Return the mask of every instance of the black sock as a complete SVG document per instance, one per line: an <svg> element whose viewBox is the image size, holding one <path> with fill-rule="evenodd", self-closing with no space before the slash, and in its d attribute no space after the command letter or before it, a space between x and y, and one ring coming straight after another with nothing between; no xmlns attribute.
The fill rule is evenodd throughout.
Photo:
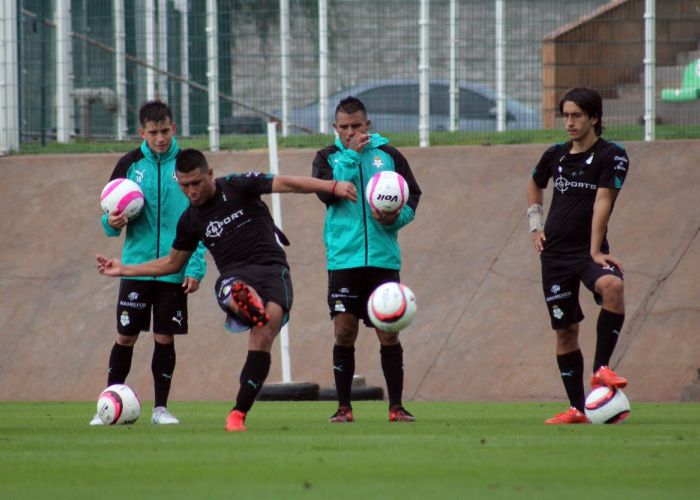
<svg viewBox="0 0 700 500"><path fill-rule="evenodd" d="M109 359L108 374L108 378L107 385L120 384L124 383L130 371L133 354L133 346L126 346L115 343L112 348Z"/></svg>
<svg viewBox="0 0 700 500"><path fill-rule="evenodd" d="M154 342L154 348L152 360L152 371L154 382L155 407L163 406L167 406L167 403L173 375L176 363L176 356L174 343L165 344Z"/></svg>
<svg viewBox="0 0 700 500"><path fill-rule="evenodd" d="M403 350L401 344L397 344L389 346L381 345L380 350L381 364L386 382L389 401L390 406L401 405L402 401L403 381L404 377L403 362Z"/></svg>
<svg viewBox="0 0 700 500"><path fill-rule="evenodd" d="M601 308L597 323L597 339L593 370L595 372L602 366L608 366L620 334L624 323L625 315L611 312Z"/></svg>
<svg viewBox="0 0 700 500"><path fill-rule="evenodd" d="M582 412L585 412L585 396L583 380L584 362L582 354L580 349L563 355L557 355L557 363L560 370L562 380L571 405Z"/></svg>
<svg viewBox="0 0 700 500"><path fill-rule="evenodd" d="M261 351L248 351L248 355L240 376L240 385L235 404L234 409L246 413L248 413L253 404L267 377L271 366L271 356L269 352Z"/></svg>
<svg viewBox="0 0 700 500"><path fill-rule="evenodd" d="M346 406L351 407L351 393L353 377L355 372L355 359L354 355L355 347L347 347L334 345L333 352L333 370L338 398L339 406Z"/></svg>

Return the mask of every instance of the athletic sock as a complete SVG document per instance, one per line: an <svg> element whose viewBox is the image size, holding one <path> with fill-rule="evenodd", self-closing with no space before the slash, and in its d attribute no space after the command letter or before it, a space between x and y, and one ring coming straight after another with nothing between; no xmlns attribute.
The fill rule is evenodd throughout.
<svg viewBox="0 0 700 500"><path fill-rule="evenodd" d="M386 382L390 406L401 405L402 401L403 381L404 377L403 360L403 350L401 344L399 343L389 346L381 345L380 350L381 364Z"/></svg>
<svg viewBox="0 0 700 500"><path fill-rule="evenodd" d="M115 343L112 348L109 359L107 385L120 384L124 383L130 371L133 354L133 346L126 346Z"/></svg>
<svg viewBox="0 0 700 500"><path fill-rule="evenodd" d="M354 355L355 351L355 347L347 347L334 345L333 350L333 370L338 398L339 406L344 406L351 407L351 393L353 377L355 372L355 359Z"/></svg>
<svg viewBox="0 0 700 500"><path fill-rule="evenodd" d="M154 382L155 407L163 406L167 406L167 403L173 375L176 363L176 356L174 343L164 344L158 342L154 342L154 348L152 360L152 371Z"/></svg>
<svg viewBox="0 0 700 500"><path fill-rule="evenodd" d="M269 352L261 351L250 351L249 349L246 361L241 372L239 391L236 398L236 403L233 409L246 413L250 410L269 373L271 362L271 356Z"/></svg>
<svg viewBox="0 0 700 500"><path fill-rule="evenodd" d="M578 350L562 355L557 355L557 363L560 370L561 377L571 406L583 412L585 411L585 396L583 380L584 362L582 353L579 348Z"/></svg>
<svg viewBox="0 0 700 500"><path fill-rule="evenodd" d="M597 339L593 369L594 373L602 366L608 366L622 329L625 317L625 315L616 313L601 309L597 322Z"/></svg>

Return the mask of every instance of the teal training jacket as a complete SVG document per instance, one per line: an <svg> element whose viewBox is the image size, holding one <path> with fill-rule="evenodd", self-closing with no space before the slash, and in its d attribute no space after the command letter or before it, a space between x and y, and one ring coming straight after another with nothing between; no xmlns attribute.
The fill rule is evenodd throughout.
<svg viewBox="0 0 700 500"><path fill-rule="evenodd" d="M397 237L399 229L411 222L414 218L421 192L407 161L398 150L388 145L389 140L377 134L372 134L368 145L361 153L345 148L338 138L334 145L318 151L313 162L312 175L317 178L353 182L357 188L358 200L354 203L325 193L317 194L327 207L324 229L324 237L328 270L334 270L364 267L375 267L397 270L401 269L401 256ZM410 194L395 223L390 226L382 225L373 218L365 196L366 185L375 174L385 170L395 171L404 177L409 187Z"/></svg>
<svg viewBox="0 0 700 500"><path fill-rule="evenodd" d="M177 142L174 137L170 149L164 154L153 153L145 140L140 147L126 154L119 160L112 173L110 180L118 178L128 178L139 184L144 194L144 207L141 214L127 224L122 256L121 260L126 264L138 264L168 255L176 233L177 224L181 215L189 205L189 199L182 193L175 176L175 162L179 149ZM205 248L201 242L189 260L187 265L178 273L154 278L150 277L130 278L144 280L157 280L174 283L182 283L186 275L201 281L206 273L206 264L204 258ZM113 228L107 223L108 214L103 214L102 225L105 234L110 237L118 237L122 231Z"/></svg>

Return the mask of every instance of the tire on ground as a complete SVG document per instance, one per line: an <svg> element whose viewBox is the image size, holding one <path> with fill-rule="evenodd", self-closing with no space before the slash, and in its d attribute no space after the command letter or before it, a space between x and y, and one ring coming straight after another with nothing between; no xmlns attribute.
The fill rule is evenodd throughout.
<svg viewBox="0 0 700 500"><path fill-rule="evenodd" d="M319 385L314 383L273 383L264 385L257 397L257 401L313 401L318 400L319 392Z"/></svg>
<svg viewBox="0 0 700 500"><path fill-rule="evenodd" d="M373 400L384 400L384 395L383 388L378 386L363 386L359 387L352 387L351 392L351 397L352 401ZM322 401L337 401L337 393L335 387L324 388L319 391L318 399Z"/></svg>

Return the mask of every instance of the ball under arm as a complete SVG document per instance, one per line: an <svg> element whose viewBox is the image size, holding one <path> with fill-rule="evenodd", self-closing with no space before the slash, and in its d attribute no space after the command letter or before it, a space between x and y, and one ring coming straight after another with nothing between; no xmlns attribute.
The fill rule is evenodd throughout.
<svg viewBox="0 0 700 500"><path fill-rule="evenodd" d="M542 205L538 204L533 204L527 209L527 213L529 225L529 233L531 234L537 231L542 231L544 228L544 211Z"/></svg>

